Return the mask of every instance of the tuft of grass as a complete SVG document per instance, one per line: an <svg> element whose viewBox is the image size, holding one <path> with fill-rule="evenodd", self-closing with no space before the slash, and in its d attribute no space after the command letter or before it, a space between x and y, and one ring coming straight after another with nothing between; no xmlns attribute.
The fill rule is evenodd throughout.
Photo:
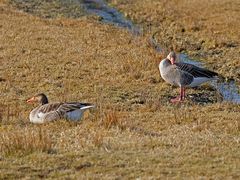
<svg viewBox="0 0 240 180"><path fill-rule="evenodd" d="M103 125L106 129L110 129L112 127L116 127L116 126L122 129L123 127L124 129L124 122L120 115L120 113L115 110L111 109L112 110L109 110L105 112L104 113L103 122L102 120Z"/></svg>
<svg viewBox="0 0 240 180"><path fill-rule="evenodd" d="M0 104L0 122L4 121L3 120L4 106L5 105Z"/></svg>
<svg viewBox="0 0 240 180"><path fill-rule="evenodd" d="M50 136L49 137L49 133L44 130L43 131L41 127L39 127L37 131L34 131L34 129L24 128L26 129L21 130L5 132L1 133L0 138L0 150L1 154L8 155L26 155L35 152L49 152L51 151L53 147L53 143Z"/></svg>
<svg viewBox="0 0 240 180"><path fill-rule="evenodd" d="M103 145L104 135L102 132L98 132L98 133L94 135L93 140L93 144L97 147L101 147Z"/></svg>

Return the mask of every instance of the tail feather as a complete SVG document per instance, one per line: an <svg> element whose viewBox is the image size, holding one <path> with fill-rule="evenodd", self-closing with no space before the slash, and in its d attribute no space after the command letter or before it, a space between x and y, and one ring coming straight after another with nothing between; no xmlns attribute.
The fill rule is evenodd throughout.
<svg viewBox="0 0 240 180"><path fill-rule="evenodd" d="M95 108L95 105L90 105L82 107L79 109L84 110L92 108Z"/></svg>

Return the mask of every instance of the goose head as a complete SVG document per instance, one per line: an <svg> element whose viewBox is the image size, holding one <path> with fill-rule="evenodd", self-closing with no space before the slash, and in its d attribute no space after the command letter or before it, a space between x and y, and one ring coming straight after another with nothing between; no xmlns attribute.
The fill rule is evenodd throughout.
<svg viewBox="0 0 240 180"><path fill-rule="evenodd" d="M28 103L35 103L35 102L43 105L48 103L48 100L46 95L42 93L41 93L39 94L38 94L27 100Z"/></svg>
<svg viewBox="0 0 240 180"><path fill-rule="evenodd" d="M172 52L169 53L167 57L167 60L168 58L171 62L171 64L175 64L176 60L176 53L172 51Z"/></svg>

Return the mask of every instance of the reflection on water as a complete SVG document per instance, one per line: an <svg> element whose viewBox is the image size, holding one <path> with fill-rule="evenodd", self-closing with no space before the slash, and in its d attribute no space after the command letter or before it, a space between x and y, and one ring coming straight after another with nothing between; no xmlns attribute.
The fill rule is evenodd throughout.
<svg viewBox="0 0 240 180"><path fill-rule="evenodd" d="M102 18L102 21L108 23L110 23L116 25L120 27L126 28L133 32L135 34L139 34L140 32L140 30L136 27L134 26L132 22L128 20L118 11L114 8L110 7L105 1L101 0L79 0L83 7L88 13L97 15Z"/></svg>
<svg viewBox="0 0 240 180"><path fill-rule="evenodd" d="M222 95L224 100L226 101L230 101L234 103L240 104L240 97L239 90L235 82L234 81L230 81L230 82L219 83L215 82L211 82L211 85L216 88L218 92Z"/></svg>

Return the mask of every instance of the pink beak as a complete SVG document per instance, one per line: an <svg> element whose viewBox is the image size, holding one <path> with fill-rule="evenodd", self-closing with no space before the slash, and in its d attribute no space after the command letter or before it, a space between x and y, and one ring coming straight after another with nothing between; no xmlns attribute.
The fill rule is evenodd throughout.
<svg viewBox="0 0 240 180"><path fill-rule="evenodd" d="M175 64L175 59L174 58L170 58L171 64Z"/></svg>

